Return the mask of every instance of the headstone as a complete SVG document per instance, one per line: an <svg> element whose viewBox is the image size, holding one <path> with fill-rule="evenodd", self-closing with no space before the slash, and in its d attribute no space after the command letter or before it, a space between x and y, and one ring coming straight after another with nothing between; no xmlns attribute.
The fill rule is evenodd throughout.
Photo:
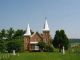
<svg viewBox="0 0 80 60"><path fill-rule="evenodd" d="M63 56L65 54L65 50L63 45L63 51L62 49Z"/></svg>
<svg viewBox="0 0 80 60"><path fill-rule="evenodd" d="M15 50L13 50L13 55L16 55Z"/></svg>

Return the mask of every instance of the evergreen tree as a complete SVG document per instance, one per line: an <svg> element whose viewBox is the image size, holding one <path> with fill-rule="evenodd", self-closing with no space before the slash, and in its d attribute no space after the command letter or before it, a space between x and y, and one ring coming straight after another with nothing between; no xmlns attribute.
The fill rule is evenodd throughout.
<svg viewBox="0 0 80 60"><path fill-rule="evenodd" d="M13 28L9 28L11 29L7 30L7 39L9 40L13 40L14 30Z"/></svg>
<svg viewBox="0 0 80 60"><path fill-rule="evenodd" d="M6 49L6 43L5 45L6 41L5 43L6 39L6 35L5 31L6 33L5 29L2 29L0 33L0 52L4 52Z"/></svg>
<svg viewBox="0 0 80 60"><path fill-rule="evenodd" d="M52 44L53 42L53 46L56 48L59 48L59 52L61 52L61 50L63 47L64 46L67 51L69 45L69 41L64 31L65 30L59 30L61 31L57 30L54 38Z"/></svg>

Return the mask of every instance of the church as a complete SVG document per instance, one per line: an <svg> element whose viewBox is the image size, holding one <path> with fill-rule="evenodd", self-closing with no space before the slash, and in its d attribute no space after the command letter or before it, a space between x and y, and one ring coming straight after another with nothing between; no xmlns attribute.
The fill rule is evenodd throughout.
<svg viewBox="0 0 80 60"><path fill-rule="evenodd" d="M38 51L39 50L39 46L37 46L38 42L42 41L41 40L47 44L49 44L51 39L50 32L50 31L47 20L45 18L45 22L42 30L42 33L35 32L32 34L31 35L31 30L29 24L28 24L26 32L24 35L24 50L27 51Z"/></svg>

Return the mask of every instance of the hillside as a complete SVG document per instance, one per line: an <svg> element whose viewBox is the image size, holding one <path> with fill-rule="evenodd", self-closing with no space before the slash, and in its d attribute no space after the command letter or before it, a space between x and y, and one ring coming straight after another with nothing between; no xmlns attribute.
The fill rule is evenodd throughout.
<svg viewBox="0 0 80 60"><path fill-rule="evenodd" d="M80 43L80 39L69 39L70 43Z"/></svg>

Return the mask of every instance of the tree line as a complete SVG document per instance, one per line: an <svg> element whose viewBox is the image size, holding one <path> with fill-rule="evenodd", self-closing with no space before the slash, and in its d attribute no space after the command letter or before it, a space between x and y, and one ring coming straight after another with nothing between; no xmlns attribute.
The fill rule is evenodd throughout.
<svg viewBox="0 0 80 60"><path fill-rule="evenodd" d="M11 28L7 30L6 29L2 29L0 32L0 52L12 52L14 50L17 52L23 51L23 36L25 32L25 30L19 29L15 30L12 28ZM53 51L54 49L52 48L56 48L60 50L59 51L60 53L64 45L65 50L67 50L69 46L69 40L67 36L66 35L64 30L57 30L55 33L55 35L53 39L51 40L51 44L49 45L47 45L43 42L42 41L38 43L38 45L41 51L45 50L46 51ZM34 33L31 29L31 33L33 34Z"/></svg>
<svg viewBox="0 0 80 60"><path fill-rule="evenodd" d="M6 29L2 29L0 32L0 52L12 52L12 50L16 50L17 51L21 50L23 38L23 33L24 35L25 31L21 29L13 30L15 29L11 28L7 30Z"/></svg>

